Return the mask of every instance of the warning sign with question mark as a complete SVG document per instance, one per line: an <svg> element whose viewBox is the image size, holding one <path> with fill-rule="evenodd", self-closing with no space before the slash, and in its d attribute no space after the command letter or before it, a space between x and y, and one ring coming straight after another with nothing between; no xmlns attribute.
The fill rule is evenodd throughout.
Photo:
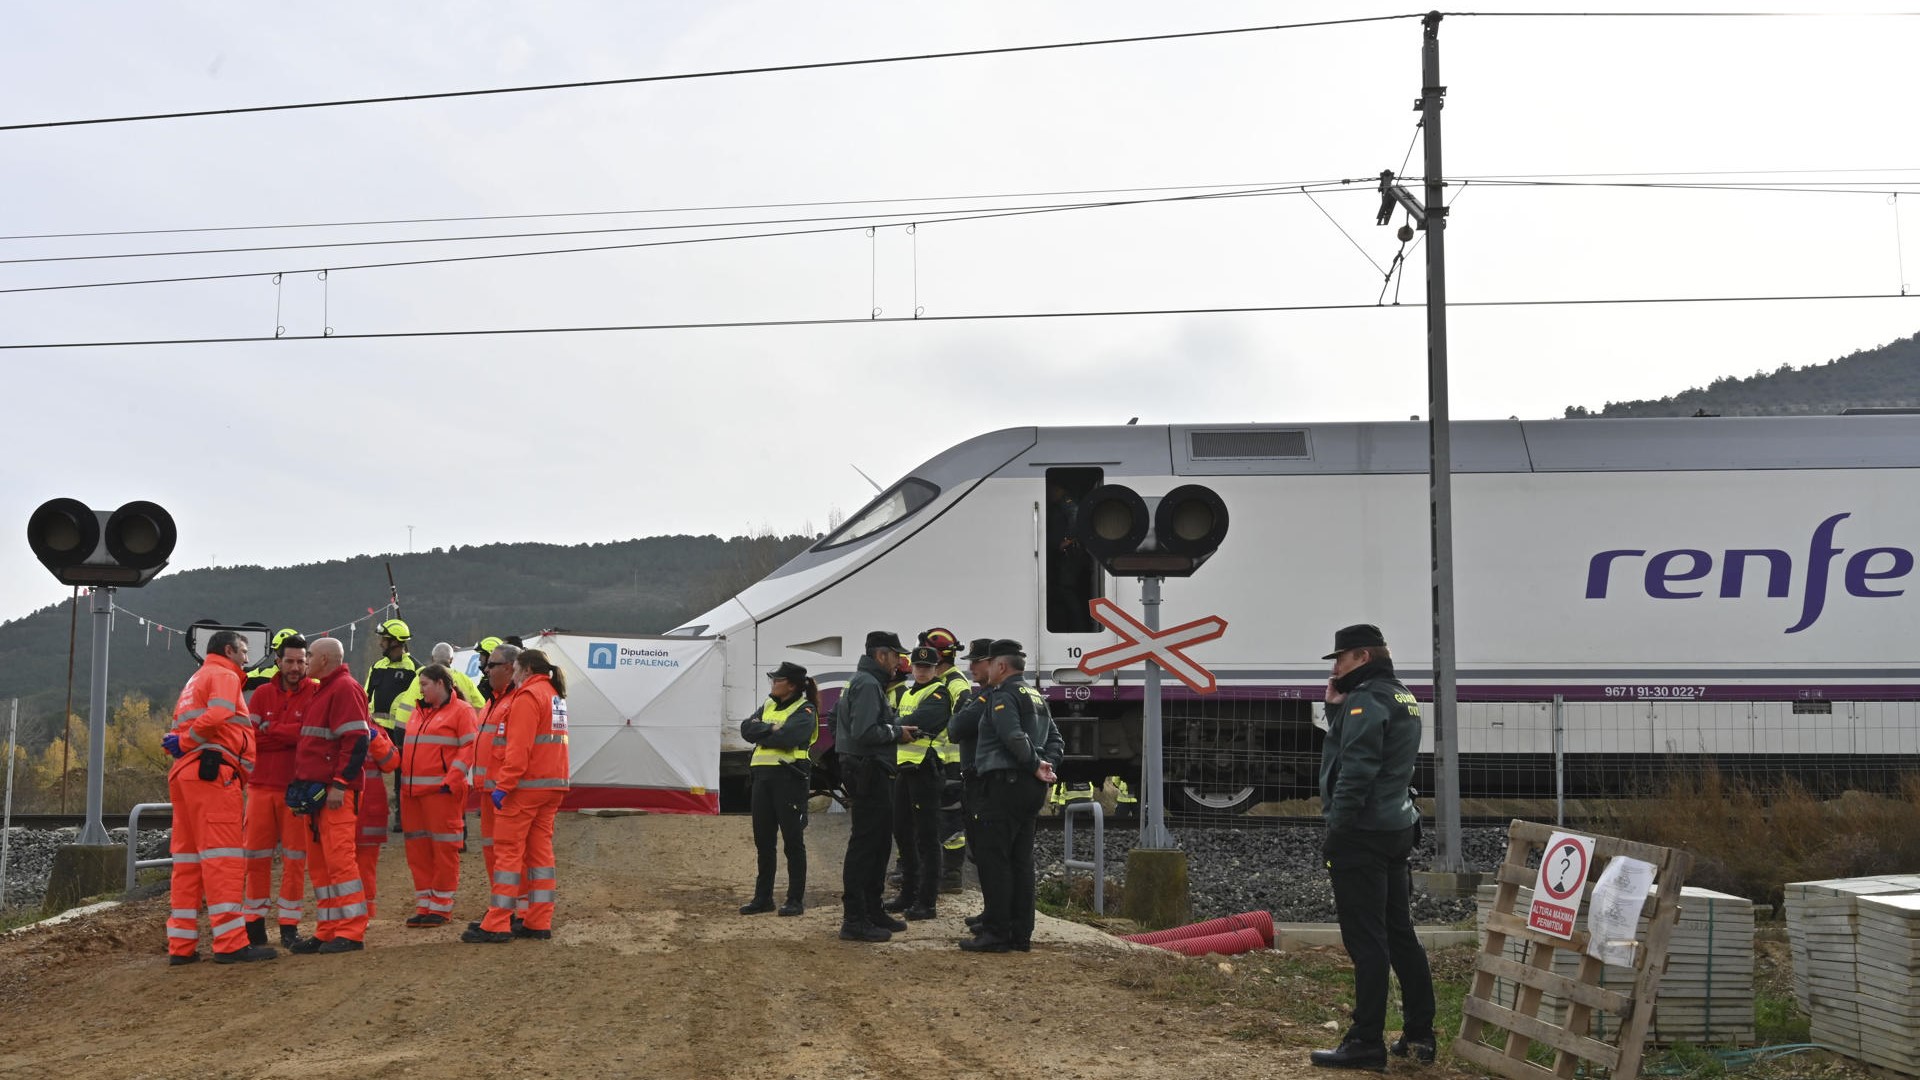
<svg viewBox="0 0 1920 1080"><path fill-rule="evenodd" d="M1527 920L1528 927L1564 939L1571 939L1591 864L1594 842L1592 838L1556 831L1551 837L1542 856Z"/></svg>

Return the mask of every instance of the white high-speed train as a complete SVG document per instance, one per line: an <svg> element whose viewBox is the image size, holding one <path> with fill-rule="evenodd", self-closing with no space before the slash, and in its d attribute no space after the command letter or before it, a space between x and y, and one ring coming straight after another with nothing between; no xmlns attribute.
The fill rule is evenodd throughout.
<svg viewBox="0 0 1920 1080"><path fill-rule="evenodd" d="M1551 766L1558 695L1566 759L1575 767L1698 755L1807 773L1859 761L1920 767L1920 416L1460 422L1453 425L1457 653L1463 771L1492 785L1527 786ZM1231 511L1231 532L1195 576L1165 582L1162 626L1214 614L1228 620L1227 635L1191 651L1219 677L1219 693L1202 700L1166 679L1169 794L1189 805L1232 811L1310 784L1332 630L1359 621L1383 627L1403 678L1424 698L1431 675L1427 431L1423 423L1019 427L984 434L935 455L819 542L738 596L671 633L724 639L726 717L747 715L764 694L764 673L787 659L810 667L825 688L845 683L868 629L895 629L906 641L928 626L1025 642L1031 675L1050 697L1068 743L1068 776L1137 775L1143 669L1090 678L1076 669L1080 656L1117 640L1084 614L1095 595L1139 613L1139 582L1106 576L1086 560L1060 556L1049 501L1118 482L1150 497L1193 482L1214 488ZM723 762L732 772L748 751L727 724Z"/></svg>

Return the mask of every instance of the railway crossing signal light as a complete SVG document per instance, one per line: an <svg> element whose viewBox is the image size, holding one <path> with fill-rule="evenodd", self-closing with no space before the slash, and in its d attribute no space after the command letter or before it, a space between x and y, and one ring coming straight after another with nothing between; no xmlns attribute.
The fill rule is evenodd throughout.
<svg viewBox="0 0 1920 1080"><path fill-rule="evenodd" d="M1216 551L1227 534L1229 519L1227 508L1216 492L1202 485L1190 484L1175 488L1165 496L1149 499L1122 485L1101 485L1082 499L1074 525L1075 540L1111 575L1118 577L1189 577Z"/></svg>
<svg viewBox="0 0 1920 1080"><path fill-rule="evenodd" d="M153 502L132 501L111 512L93 510L73 498L56 498L43 503L30 516L27 529L29 544L35 556L63 585L137 587L146 584L164 568L178 538L172 515Z"/></svg>

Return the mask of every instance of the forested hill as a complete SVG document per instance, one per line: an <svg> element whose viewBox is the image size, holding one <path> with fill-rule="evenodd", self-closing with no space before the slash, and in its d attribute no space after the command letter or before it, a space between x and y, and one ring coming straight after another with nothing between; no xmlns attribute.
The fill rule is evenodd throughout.
<svg viewBox="0 0 1920 1080"><path fill-rule="evenodd" d="M1848 408L1873 407L1920 408L1920 334L1836 359L1797 368L1784 364L1772 372L1757 372L1748 378L1721 377L1704 388L1694 388L1656 400L1609 402L1597 410L1569 405L1565 417L1666 417L1708 415L1735 416L1837 414Z"/></svg>
<svg viewBox="0 0 1920 1080"><path fill-rule="evenodd" d="M731 597L812 542L810 537L668 536L590 545L500 544L471 546L398 556L365 557L281 568L225 567L163 575L144 588L119 590L115 601L121 608L164 625L184 628L197 619L296 627L307 633L333 627L387 604L389 561L416 650L423 657L437 640L467 645L488 634L527 634L546 627L608 633L661 633ZM0 625L0 699L21 698L21 740L29 749L44 745L58 728L67 682L70 607L64 603ZM156 633L125 613L116 617L109 655L111 702L137 691L169 706L194 666L183 640ZM82 596L74 662L74 712L86 716L91 656L90 614ZM369 620L356 627L352 665L360 673L375 654L368 637Z"/></svg>

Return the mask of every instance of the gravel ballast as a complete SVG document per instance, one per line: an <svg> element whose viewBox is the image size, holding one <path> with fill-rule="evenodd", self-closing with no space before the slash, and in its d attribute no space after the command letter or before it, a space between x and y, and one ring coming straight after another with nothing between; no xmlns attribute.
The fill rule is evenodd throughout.
<svg viewBox="0 0 1920 1080"><path fill-rule="evenodd" d="M56 851L77 841L79 829L71 827L57 830L32 830L16 827L8 831L6 908L10 911L38 907L44 898ZM165 858L168 852L170 830L142 828L141 832L140 855L142 859ZM110 842L125 848L127 829L109 829Z"/></svg>
<svg viewBox="0 0 1920 1080"><path fill-rule="evenodd" d="M1321 853L1322 830L1314 826L1267 826L1248 828L1171 828L1176 845L1188 854L1188 878L1194 920L1264 909L1278 922L1334 922L1333 894ZM1488 872L1506 856L1506 828L1465 828L1462 832L1462 851L1468 871ZM1413 919L1419 925L1450 924L1473 918L1474 900L1428 896L1416 889L1412 901ZM1106 874L1109 881L1124 884L1127 852L1138 841L1138 821L1109 822L1106 834ZM1059 880L1063 874L1061 830L1045 823L1036 836L1036 865L1041 881ZM1411 860L1415 870L1429 869L1433 858L1435 837L1426 831ZM1077 858L1091 858L1091 829L1076 823ZM1076 870L1073 875L1084 880L1089 872Z"/></svg>

